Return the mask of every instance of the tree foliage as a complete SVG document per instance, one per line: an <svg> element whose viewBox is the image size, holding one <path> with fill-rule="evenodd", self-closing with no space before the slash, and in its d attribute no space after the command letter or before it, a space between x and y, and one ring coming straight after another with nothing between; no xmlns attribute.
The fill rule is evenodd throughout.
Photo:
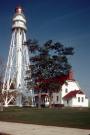
<svg viewBox="0 0 90 135"><path fill-rule="evenodd" d="M34 88L35 86L39 87L40 91L42 89L47 89L50 94L54 91L58 89L60 89L60 82L48 81L48 84L46 80L50 80L50 79L58 77L67 75L71 69L71 66L69 62L68 61L68 56L73 55L74 53L74 49L71 47L64 47L64 45L59 42L55 42L55 43L51 40L50 40L46 42L41 46L39 45L37 41L29 40L28 39L27 44L29 48L30 54L30 60L31 62L30 67L31 77L34 83ZM29 85L31 84L29 81Z"/></svg>
<svg viewBox="0 0 90 135"><path fill-rule="evenodd" d="M28 41L30 42L29 47L30 52L35 54L33 55L31 55L30 59L31 63L30 67L32 72L32 78L38 79L42 78L43 79L47 79L59 76L68 74L69 70L70 72L71 66L68 61L68 56L73 55L74 52L72 47L65 47L60 43L59 42L53 43L52 40L50 40L48 41L42 46L38 45L38 43L34 41Z"/></svg>

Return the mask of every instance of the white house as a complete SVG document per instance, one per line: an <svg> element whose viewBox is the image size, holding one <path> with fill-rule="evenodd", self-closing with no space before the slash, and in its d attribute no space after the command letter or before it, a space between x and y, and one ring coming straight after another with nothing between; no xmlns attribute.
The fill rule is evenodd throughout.
<svg viewBox="0 0 90 135"><path fill-rule="evenodd" d="M88 100L85 95L81 90L76 90L72 91L67 94L63 97L64 106L77 107L88 107Z"/></svg>
<svg viewBox="0 0 90 135"><path fill-rule="evenodd" d="M62 86L61 90L57 93L53 93L52 104L59 106L60 105L68 107L88 107L88 99L85 94L81 89L78 84L75 80L66 80L64 84Z"/></svg>
<svg viewBox="0 0 90 135"><path fill-rule="evenodd" d="M77 81L73 79L73 77L74 79L73 74L71 70L68 75L66 76L68 77L63 77L63 76L60 78L58 78L54 81L58 82L57 81L61 83L62 85L61 90L60 88L59 92L52 93L52 106L63 107L61 106L72 107L87 107L89 106L88 99L85 94L84 91L82 91ZM49 94L47 90L43 90L41 94L41 101L43 105L48 106L49 106ZM39 98L38 91L35 91L35 103L39 102L38 101L38 96Z"/></svg>

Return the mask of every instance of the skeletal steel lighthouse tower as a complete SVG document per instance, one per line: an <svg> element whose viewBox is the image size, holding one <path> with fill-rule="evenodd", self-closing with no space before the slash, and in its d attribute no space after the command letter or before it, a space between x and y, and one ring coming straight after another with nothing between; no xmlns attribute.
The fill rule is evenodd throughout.
<svg viewBox="0 0 90 135"><path fill-rule="evenodd" d="M3 88L2 93L3 93L5 98L4 101L5 106L7 106L12 103L15 105L20 106L22 106L22 100L23 94L26 98L28 96L28 92L26 84L27 83L25 79L27 75L26 74L27 69L28 71L29 65L29 59L28 48L26 44L25 46L26 38L26 32L27 30L26 25L26 21L25 17L23 13L23 9L21 7L17 7L15 10L15 13L13 18L12 29L12 35L10 47L8 58L5 74L3 85Z"/></svg>

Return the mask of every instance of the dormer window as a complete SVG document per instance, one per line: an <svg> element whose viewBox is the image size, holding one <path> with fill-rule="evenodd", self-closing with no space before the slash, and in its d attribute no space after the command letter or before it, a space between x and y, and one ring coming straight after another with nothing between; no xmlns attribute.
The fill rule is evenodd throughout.
<svg viewBox="0 0 90 135"><path fill-rule="evenodd" d="M82 97L82 102L84 102L84 97Z"/></svg>
<svg viewBox="0 0 90 135"><path fill-rule="evenodd" d="M68 91L67 87L65 90L65 93L69 92Z"/></svg>
<svg viewBox="0 0 90 135"><path fill-rule="evenodd" d="M80 102L80 97L78 97L78 102Z"/></svg>

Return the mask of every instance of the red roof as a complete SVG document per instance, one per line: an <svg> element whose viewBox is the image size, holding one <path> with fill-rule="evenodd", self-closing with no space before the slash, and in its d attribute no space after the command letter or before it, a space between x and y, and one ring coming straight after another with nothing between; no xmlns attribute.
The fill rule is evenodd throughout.
<svg viewBox="0 0 90 135"><path fill-rule="evenodd" d="M67 94L62 98L65 99L69 99L77 96L75 95L78 94L85 94L80 90L75 90L73 91L72 91Z"/></svg>

